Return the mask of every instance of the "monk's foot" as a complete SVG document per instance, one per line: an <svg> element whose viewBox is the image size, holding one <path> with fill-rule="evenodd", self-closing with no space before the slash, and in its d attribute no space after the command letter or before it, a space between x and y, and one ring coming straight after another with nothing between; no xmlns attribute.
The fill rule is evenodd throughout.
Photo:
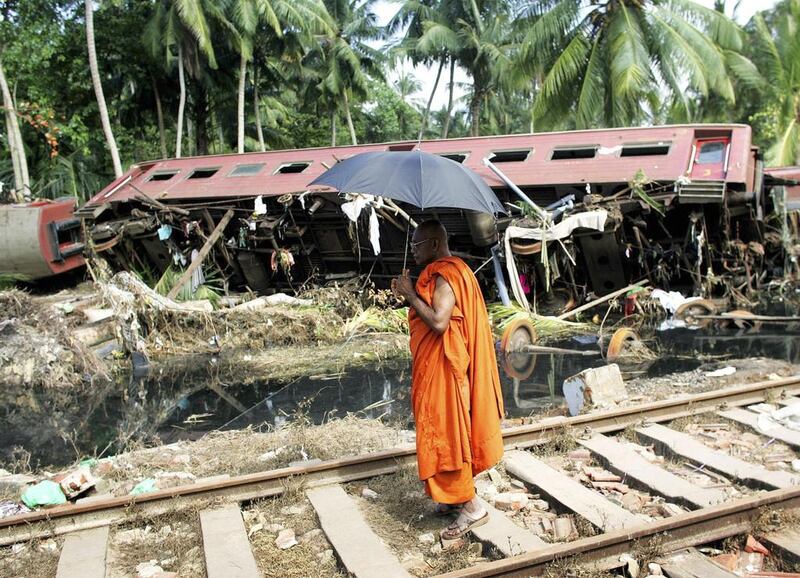
<svg viewBox="0 0 800 578"><path fill-rule="evenodd" d="M475 528L483 525L488 522L489 514L484 508L481 507L472 511L468 511L467 508L463 508L456 519L448 527L441 531L440 536L443 540L453 540L458 538L469 532Z"/></svg>
<svg viewBox="0 0 800 578"><path fill-rule="evenodd" d="M452 514L456 514L460 513L463 507L463 504L455 504L435 503L434 508L434 514L438 516L446 516Z"/></svg>

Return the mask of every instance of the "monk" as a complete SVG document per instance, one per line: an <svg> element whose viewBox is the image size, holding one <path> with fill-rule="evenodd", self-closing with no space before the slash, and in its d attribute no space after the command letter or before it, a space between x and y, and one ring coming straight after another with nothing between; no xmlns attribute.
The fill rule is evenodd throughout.
<svg viewBox="0 0 800 578"><path fill-rule="evenodd" d="M488 512L482 507L475 494L474 476L496 464L502 456L503 450L500 422L504 412L492 334L484 301L476 278L464 261L451 255L447 242L447 232L440 222L429 219L417 228L410 243L416 264L426 266L414 287L406 271L391 282L395 294L409 303L410 346L412 355L412 407L416 424L416 442L419 477L424 482L426 492L436 503L436 512L440 514L457 513L457 518L440 533L443 539L455 539L488 521Z"/></svg>

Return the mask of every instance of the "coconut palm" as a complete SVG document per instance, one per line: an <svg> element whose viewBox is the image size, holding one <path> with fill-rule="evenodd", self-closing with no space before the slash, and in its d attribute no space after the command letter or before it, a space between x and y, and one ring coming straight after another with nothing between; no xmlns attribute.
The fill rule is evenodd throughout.
<svg viewBox="0 0 800 578"><path fill-rule="evenodd" d="M439 7L443 15L436 20L428 20L423 23L424 31L417 44L417 50L424 54L446 54L466 71L471 79L471 96L469 109L471 120L471 136L478 136L480 132L480 114L485 98L500 84L516 81L517 77L512 75L517 49L515 31L511 24L510 3L486 0L479 5L477 0L472 0L466 4L457 0L448 0Z"/></svg>
<svg viewBox="0 0 800 578"><path fill-rule="evenodd" d="M787 165L800 164L800 91L800 0L785 0L776 6L769 25L761 12L752 20L753 58L767 81L767 94L770 100L775 103L777 132L777 138L766 151L766 162L771 165Z"/></svg>
<svg viewBox="0 0 800 578"><path fill-rule="evenodd" d="M282 37L284 27L289 27L294 31L306 31L321 34L333 34L333 27L324 5L317 0L235 0L232 6L232 21L235 25L238 33L231 36L236 49L240 56L237 119L238 123L237 140L238 153L244 153L245 101L245 86L247 66L253 57L254 38L258 32ZM260 28L262 23L267 29Z"/></svg>
<svg viewBox="0 0 800 578"><path fill-rule="evenodd" d="M93 0L85 0L85 23L89 62L92 82L98 105L103 130L108 148L111 155L115 176L120 177L123 173L118 150L111 126L100 76L99 71L95 46L95 39L93 18L94 16Z"/></svg>
<svg viewBox="0 0 800 578"><path fill-rule="evenodd" d="M0 89L2 96L6 127L7 144L11 158L15 186L10 195L15 202L22 202L30 197L31 191L27 160L18 120L15 104L8 83L2 61L0 59Z"/></svg>
<svg viewBox="0 0 800 578"><path fill-rule="evenodd" d="M180 91L177 120L175 158L180 158L182 153L183 129L185 117L186 91L186 71L195 79L201 78L204 60L212 70L217 68L216 52L212 38L212 24L216 24L230 36L235 36L239 33L227 18L226 11L229 7L230 0L158 0L153 14L144 31L143 41L150 54L164 63L166 68L170 71L176 64Z"/></svg>
<svg viewBox="0 0 800 578"><path fill-rule="evenodd" d="M426 29L435 23L450 32L447 16L446 5L440 0L406 0L395 15L387 25L386 35L391 37L404 29L404 35L398 44L392 47L392 52L396 55L409 59L412 64L428 66L437 65L436 77L422 115L422 120L417 140L422 139L426 129L433 99L438 88L444 66L448 61L455 62L450 53L438 46L420 44L420 40Z"/></svg>
<svg viewBox="0 0 800 578"><path fill-rule="evenodd" d="M593 2L589 0L539 0L527 6L521 14L527 29L521 44L522 57L531 74L544 63L544 79L533 111L538 122L552 125L574 115L577 128L597 126L621 126L645 122L661 105L662 97L679 97L687 92L685 83L702 95L718 94L732 105L735 100L732 76L753 78L754 67L742 54L743 34L740 28L723 14L689 0L638 0L634 2Z"/></svg>
<svg viewBox="0 0 800 578"><path fill-rule="evenodd" d="M336 113L340 108L344 111L352 144L358 144L351 113L350 102L353 96L365 96L367 89L367 75L383 80L383 76L380 64L384 59L383 54L368 45L367 41L379 39L382 30L377 26L373 6L376 0L325 0L325 5L335 25L334 32L331 36L323 37L312 47L306 60L306 65L315 71L318 81L315 87L324 101L328 103L331 115L332 142L335 146L335 123Z"/></svg>

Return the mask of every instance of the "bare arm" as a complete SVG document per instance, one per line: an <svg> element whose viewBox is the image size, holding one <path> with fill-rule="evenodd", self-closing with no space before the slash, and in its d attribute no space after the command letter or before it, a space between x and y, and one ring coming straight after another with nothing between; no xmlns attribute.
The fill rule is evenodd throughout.
<svg viewBox="0 0 800 578"><path fill-rule="evenodd" d="M402 276L397 279L396 291L408 300L409 305L413 307L422 320L437 334L442 335L448 327L455 304L455 295L449 283L442 276L437 276L432 305L428 305L416 292L408 276Z"/></svg>

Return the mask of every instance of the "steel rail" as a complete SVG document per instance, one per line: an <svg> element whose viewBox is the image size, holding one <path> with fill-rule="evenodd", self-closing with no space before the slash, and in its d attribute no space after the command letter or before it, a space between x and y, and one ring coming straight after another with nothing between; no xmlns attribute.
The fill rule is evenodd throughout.
<svg viewBox="0 0 800 578"><path fill-rule="evenodd" d="M631 543L645 543L649 540L654 540L660 550L666 552L710 542L749 532L754 522L761 514L763 508L778 509L791 509L800 507L800 486L772 491L653 522L648 522L639 527L614 531L595 536L553 546L540 550L492 562L482 563L473 567L440 575L436 578L487 578L491 577L524 578L543 574L554 561L569 558L577 562L591 564L600 569L608 569L623 566L618 557L631 551Z"/></svg>
<svg viewBox="0 0 800 578"><path fill-rule="evenodd" d="M42 536L58 534L110 524L134 512L157 516L178 507L173 498L190 497L244 501L281 494L289 480L301 478L306 487L353 481L395 472L403 464L412 462L416 457L413 443L379 452L221 479L217 477L199 481L193 484L160 490L136 496L121 496L65 505L0 519L0 546ZM619 431L645 421L660 422L711 411L718 408L754 404L776 396L800 393L800 374L786 379L767 381L627 407L605 412L568 417L546 418L534 424L511 427L503 430L504 443L507 449L519 449L545 443L567 428L604 433Z"/></svg>

